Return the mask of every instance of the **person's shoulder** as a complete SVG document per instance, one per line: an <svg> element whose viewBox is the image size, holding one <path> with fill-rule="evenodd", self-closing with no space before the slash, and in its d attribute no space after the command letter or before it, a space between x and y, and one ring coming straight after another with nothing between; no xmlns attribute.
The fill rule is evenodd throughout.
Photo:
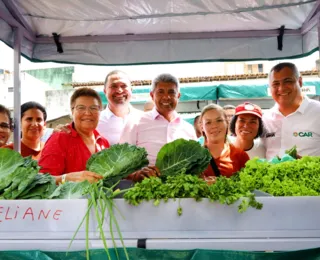
<svg viewBox="0 0 320 260"><path fill-rule="evenodd" d="M248 154L243 150L235 146L231 143L229 143L230 149L230 153L239 155L244 156L249 158Z"/></svg>
<svg viewBox="0 0 320 260"><path fill-rule="evenodd" d="M14 147L14 143L11 143L0 147L1 148L5 148L12 149L13 151Z"/></svg>
<svg viewBox="0 0 320 260"><path fill-rule="evenodd" d="M319 109L320 109L320 101L312 99L308 99L308 106L312 108Z"/></svg>

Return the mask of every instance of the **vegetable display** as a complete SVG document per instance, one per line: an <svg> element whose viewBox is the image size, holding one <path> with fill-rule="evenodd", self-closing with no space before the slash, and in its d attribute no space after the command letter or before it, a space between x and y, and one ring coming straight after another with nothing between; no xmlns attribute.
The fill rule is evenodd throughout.
<svg viewBox="0 0 320 260"><path fill-rule="evenodd" d="M52 192L56 189L55 178L46 173L42 175L38 174L40 168L37 163L37 162L31 159L31 156L24 158L18 153L10 149L5 148L1 148L0 151L0 199L48 199Z"/></svg>

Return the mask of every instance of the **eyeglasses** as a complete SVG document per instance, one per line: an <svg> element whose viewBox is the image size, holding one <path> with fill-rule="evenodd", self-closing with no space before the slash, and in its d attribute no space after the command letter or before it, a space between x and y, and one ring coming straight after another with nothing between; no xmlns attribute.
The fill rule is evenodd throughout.
<svg viewBox="0 0 320 260"><path fill-rule="evenodd" d="M83 114L87 111L89 110L89 112L91 112L93 114L98 114L100 111L100 107L98 106L93 105L93 106L88 107L81 105L79 105L75 107L72 107L72 109L76 109L77 112L81 114Z"/></svg>
<svg viewBox="0 0 320 260"><path fill-rule="evenodd" d="M4 122L0 123L0 128L1 128L5 130L10 129L10 125L7 123Z"/></svg>

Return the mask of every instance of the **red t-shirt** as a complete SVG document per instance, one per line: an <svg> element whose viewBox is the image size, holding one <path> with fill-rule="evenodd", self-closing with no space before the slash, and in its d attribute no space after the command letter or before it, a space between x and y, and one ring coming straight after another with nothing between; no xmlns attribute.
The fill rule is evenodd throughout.
<svg viewBox="0 0 320 260"><path fill-rule="evenodd" d="M249 159L249 158L248 154L244 151L238 148L237 148L231 144L228 144L228 147L224 151L219 158L215 159L215 162L220 172L221 176L230 177L235 173L245 166L245 164ZM212 168L210 164L209 164L208 168L204 171L203 176L215 176L215 175Z"/></svg>
<svg viewBox="0 0 320 260"><path fill-rule="evenodd" d="M44 144L42 141L40 144L40 149L39 151L35 150L32 149L27 146L21 141L21 155L24 157L30 156L31 155L33 159L38 161L40 158L42 150L44 146ZM12 143L1 147L2 148L8 148L13 150L14 148L14 144Z"/></svg>
<svg viewBox="0 0 320 260"><path fill-rule="evenodd" d="M87 161L90 157L92 155L88 148L84 142L81 137L72 126L72 123L68 126L71 131L70 133L61 132L53 133L46 143L43 149L41 157L39 161L41 168L40 172L45 173L50 173L51 175L58 176L67 173L82 171L86 169L86 165ZM96 152L100 151L106 148L109 148L110 146L107 140L99 135L99 134L95 129L94 134L96 141Z"/></svg>

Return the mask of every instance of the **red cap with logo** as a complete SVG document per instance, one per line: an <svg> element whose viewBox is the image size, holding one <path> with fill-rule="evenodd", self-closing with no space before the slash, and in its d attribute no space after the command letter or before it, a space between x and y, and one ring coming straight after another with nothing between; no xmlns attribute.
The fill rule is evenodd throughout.
<svg viewBox="0 0 320 260"><path fill-rule="evenodd" d="M246 102L242 104L237 106L235 110L235 116L242 114L252 114L258 116L260 118L262 118L262 111L260 107L254 104L247 102Z"/></svg>

